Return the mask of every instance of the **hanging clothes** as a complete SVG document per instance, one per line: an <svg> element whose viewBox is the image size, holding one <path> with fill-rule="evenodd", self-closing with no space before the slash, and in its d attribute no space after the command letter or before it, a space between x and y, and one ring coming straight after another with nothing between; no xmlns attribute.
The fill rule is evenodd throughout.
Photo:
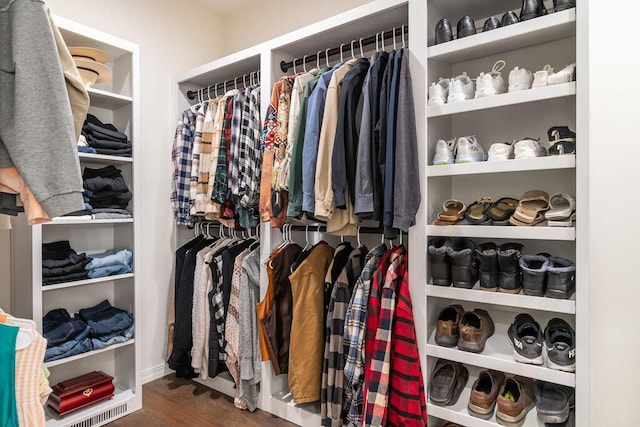
<svg viewBox="0 0 640 427"><path fill-rule="evenodd" d="M25 348L16 351L16 393L18 417L18 423L21 426L38 427L45 427L45 414L43 405L41 401L40 382L41 384L42 365L47 344L47 340L35 330L31 328L30 332L33 337L32 342Z"/></svg>
<svg viewBox="0 0 640 427"><path fill-rule="evenodd" d="M315 245L307 257L290 275L291 287L293 300L293 319L291 327L288 385L294 402L298 404L313 402L320 400L321 383L321 376L323 361L324 341L318 338L324 336L324 280L333 256L334 249L322 241Z"/></svg>
<svg viewBox="0 0 640 427"><path fill-rule="evenodd" d="M183 112L181 117L178 122L175 133L173 147L171 157L173 164L173 187L170 199L173 207L175 220L178 225L191 225L190 208L190 191L192 156L193 141L195 136L196 114L189 109Z"/></svg>
<svg viewBox="0 0 640 427"><path fill-rule="evenodd" d="M15 382L16 376L16 340L19 328L16 326L12 326L0 323L0 365L2 368L0 371L0 409L3 415L1 419L2 427L18 427L18 417L16 395L16 386Z"/></svg>

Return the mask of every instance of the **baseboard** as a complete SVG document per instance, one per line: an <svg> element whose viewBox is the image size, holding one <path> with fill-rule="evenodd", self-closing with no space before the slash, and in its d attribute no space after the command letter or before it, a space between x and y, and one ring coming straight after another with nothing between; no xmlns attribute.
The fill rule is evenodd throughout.
<svg viewBox="0 0 640 427"><path fill-rule="evenodd" d="M157 365L153 367L146 369L142 371L142 383L145 384L147 383L163 377L173 372L164 364Z"/></svg>

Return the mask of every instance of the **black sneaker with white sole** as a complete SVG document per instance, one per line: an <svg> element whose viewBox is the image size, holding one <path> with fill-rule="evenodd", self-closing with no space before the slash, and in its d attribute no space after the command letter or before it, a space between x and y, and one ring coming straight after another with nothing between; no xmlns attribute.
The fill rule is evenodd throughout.
<svg viewBox="0 0 640 427"><path fill-rule="evenodd" d="M542 353L543 339L542 330L540 326L529 314L523 313L517 315L508 330L508 334L510 342L514 349L513 356L517 362L530 364L541 365L544 363L543 352Z"/></svg>
<svg viewBox="0 0 640 427"><path fill-rule="evenodd" d="M534 386L534 390L536 401L536 406L538 418L542 422L550 424L558 424L566 422L569 417L570 411L575 405L575 393L573 388L561 385L540 381L535 381Z"/></svg>
<svg viewBox="0 0 640 427"><path fill-rule="evenodd" d="M544 333L547 358L547 365L549 368L568 372L575 372L575 359L576 355L575 342L575 330L565 321L558 318L552 318L546 326Z"/></svg>

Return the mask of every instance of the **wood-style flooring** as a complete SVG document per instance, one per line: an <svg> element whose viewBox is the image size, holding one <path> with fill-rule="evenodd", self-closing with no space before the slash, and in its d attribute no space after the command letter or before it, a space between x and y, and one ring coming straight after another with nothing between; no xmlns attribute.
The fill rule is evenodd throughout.
<svg viewBox="0 0 640 427"><path fill-rule="evenodd" d="M258 410L252 413L238 409L234 407L232 398L194 382L176 378L174 374L143 385L143 409L109 424L112 427L230 427L255 427L262 426L277 427L284 426L288 427L295 425L263 411Z"/></svg>

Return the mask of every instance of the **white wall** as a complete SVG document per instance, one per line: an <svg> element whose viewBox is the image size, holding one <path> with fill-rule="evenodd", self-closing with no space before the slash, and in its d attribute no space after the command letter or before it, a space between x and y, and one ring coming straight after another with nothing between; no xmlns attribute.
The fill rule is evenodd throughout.
<svg viewBox="0 0 640 427"><path fill-rule="evenodd" d="M224 21L224 45L223 49L225 54L231 53L257 44L325 19L364 4L372 0L325 0L321 1L299 0L259 0L253 2L245 8L226 15Z"/></svg>
<svg viewBox="0 0 640 427"><path fill-rule="evenodd" d="M638 129L638 97L640 93L640 59L628 42L638 41L638 35L633 26L617 25L613 36L603 23L622 23L619 11L608 2L592 1L579 3L584 12L577 18L588 19L589 57L589 70L577 69L578 83L589 81L589 98L578 101L589 109L586 118L589 129L589 169L588 184L589 208L588 213L578 212L578 222L589 218L589 226L578 239L586 238L590 239L589 252L590 307L589 312L589 353L576 356L591 358L589 421L591 426L637 426L640 419L640 407L637 402L640 395L638 362L640 358L640 341L637 328L640 324L640 285L638 281L638 246L640 231L638 186L640 182L640 133ZM624 15L631 17L640 15L640 2L624 2ZM578 157L582 147L578 138Z"/></svg>
<svg viewBox="0 0 640 427"><path fill-rule="evenodd" d="M173 217L169 200L171 177L170 155L176 119L172 104L173 89L172 80L175 74L209 61L220 55L221 19L210 10L190 1L150 0L121 0L99 1L75 0L49 0L53 13L140 45L140 82L141 134L140 149L142 156L139 173L141 177L142 194L139 194L143 220L138 229L141 236L143 255L135 270L142 289L141 335L137 338L142 340L142 372L165 364L167 301L174 257L172 239Z"/></svg>

